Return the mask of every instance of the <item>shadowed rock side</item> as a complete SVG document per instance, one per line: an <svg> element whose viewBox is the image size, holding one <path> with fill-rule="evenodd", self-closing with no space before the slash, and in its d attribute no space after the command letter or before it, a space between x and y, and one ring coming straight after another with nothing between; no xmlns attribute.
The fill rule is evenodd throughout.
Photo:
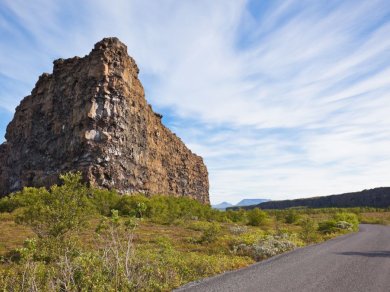
<svg viewBox="0 0 390 292"><path fill-rule="evenodd" d="M334 195L301 199L277 201L272 201L261 203L256 205L240 207L240 208L247 209L259 208L264 209L284 209L294 207L304 207L317 208L338 207L342 208L353 207L366 207L385 208L390 207L390 187L382 187L362 191L342 194L338 195ZM238 209L238 207L227 208L230 209Z"/></svg>
<svg viewBox="0 0 390 292"><path fill-rule="evenodd" d="M49 186L58 182L59 173L77 170L82 171L85 180L92 185L117 190L124 193L164 194L178 196L189 196L203 203L209 203L208 186L208 173L201 157L192 153L181 140L161 123L161 115L154 113L145 99L143 87L138 78L138 68L135 62L127 53L127 47L116 38L106 38L96 44L90 54L82 58L59 59L54 62L53 74L42 74L30 96L25 97L17 108L14 118L7 127L6 142L0 145L0 196L20 189L24 186Z"/></svg>

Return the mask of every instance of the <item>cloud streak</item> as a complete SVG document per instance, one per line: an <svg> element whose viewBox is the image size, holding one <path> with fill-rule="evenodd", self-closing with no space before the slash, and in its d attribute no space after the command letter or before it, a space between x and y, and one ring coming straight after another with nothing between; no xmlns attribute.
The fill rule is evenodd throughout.
<svg viewBox="0 0 390 292"><path fill-rule="evenodd" d="M0 107L10 112L31 88L41 71L51 71L51 59L86 54L95 42L105 36L117 36L128 45L129 53L137 60L149 102L164 115L164 121L196 152L204 157L210 171L211 197L213 203L224 200L237 201L244 197L259 196L277 199L344 192L389 184L390 180L390 133L386 133L390 125L390 38L390 6L384 1L260 1L161 1L158 5L150 1L117 1L109 5L104 1L57 1L42 0L32 3L15 0L7 0L0 4L0 30L4 36L0 40L0 85L6 89L0 97Z"/></svg>

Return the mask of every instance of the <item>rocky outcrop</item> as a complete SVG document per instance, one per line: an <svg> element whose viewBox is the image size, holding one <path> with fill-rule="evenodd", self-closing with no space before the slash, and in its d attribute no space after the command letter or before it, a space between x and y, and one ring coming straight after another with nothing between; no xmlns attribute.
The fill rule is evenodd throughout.
<svg viewBox="0 0 390 292"><path fill-rule="evenodd" d="M290 200L274 201L264 202L257 205L245 206L240 208L247 209L259 208L264 209L283 209L297 207L322 208L327 208L336 207L340 208L359 207L366 207L385 208L390 207L390 187L380 187L382 188L377 188L365 190L358 192L347 193L335 195ZM228 208L231 209L238 209L238 207Z"/></svg>
<svg viewBox="0 0 390 292"><path fill-rule="evenodd" d="M42 74L31 94L23 99L17 108L14 118L7 127L6 140L0 147L0 194L4 195L20 189L25 186L49 186L58 182L59 173L78 170L82 172L85 180L92 185L117 190L122 193L130 193L161 194L192 197L203 203L209 203L207 170L202 158L192 153L179 138L163 125L161 121L162 116L154 112L145 99L144 90L138 77L138 68L134 60L128 56L126 46L116 38L106 38L96 44L90 54L82 58L59 59L54 61L53 74Z"/></svg>

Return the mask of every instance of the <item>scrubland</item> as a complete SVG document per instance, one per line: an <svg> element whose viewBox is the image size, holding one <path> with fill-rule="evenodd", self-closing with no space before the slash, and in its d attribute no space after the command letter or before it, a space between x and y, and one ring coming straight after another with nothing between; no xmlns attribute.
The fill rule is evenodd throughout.
<svg viewBox="0 0 390 292"><path fill-rule="evenodd" d="M315 209L298 208L285 210L218 211L185 197L154 196L149 198L141 195L121 196L114 191L89 188L80 182L80 173L62 175L63 184L47 190L43 188L26 188L22 191L0 200L0 286L3 291L166 291L192 281L249 265L275 255L311 244L315 244L349 232L357 232L359 223L390 224L390 210L367 208L341 209L337 208Z"/></svg>

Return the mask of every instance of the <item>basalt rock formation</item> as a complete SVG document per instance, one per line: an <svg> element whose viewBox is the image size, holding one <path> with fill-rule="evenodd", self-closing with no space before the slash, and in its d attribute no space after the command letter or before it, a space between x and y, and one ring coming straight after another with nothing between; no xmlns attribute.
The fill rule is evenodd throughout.
<svg viewBox="0 0 390 292"><path fill-rule="evenodd" d="M264 209L281 209L301 207L316 208L328 208L335 207L340 208L359 207L363 207L386 208L390 207L390 187L381 187L379 188L370 189L357 192L347 193L336 195L325 196L291 200L271 201L261 203L256 205L239 207L233 207L227 209L240 209L238 208L249 209L257 208Z"/></svg>
<svg viewBox="0 0 390 292"><path fill-rule="evenodd" d="M209 204L208 186L208 173L201 157L192 153L179 138L163 125L161 121L162 116L154 112L145 99L144 90L138 76L139 71L135 62L127 53L127 47L116 38L106 38L96 44L90 54L82 58L59 59L54 61L53 73L41 75L30 95L24 98L16 109L15 116L6 129L6 142L0 145L0 196L20 189L25 186L50 186L59 182L59 174L71 171L81 171L86 182L94 186L117 190L122 193L130 193L161 194L192 197L203 203Z"/></svg>

